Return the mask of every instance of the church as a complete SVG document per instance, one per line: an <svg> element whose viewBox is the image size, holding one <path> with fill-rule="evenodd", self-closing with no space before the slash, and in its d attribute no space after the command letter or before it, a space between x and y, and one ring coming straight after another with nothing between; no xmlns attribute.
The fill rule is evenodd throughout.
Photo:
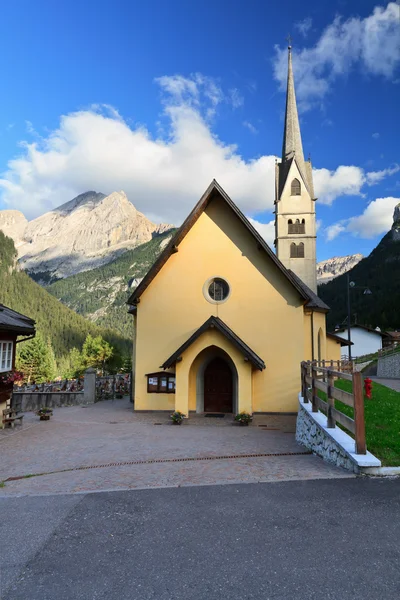
<svg viewBox="0 0 400 600"><path fill-rule="evenodd" d="M304 360L340 359L343 339L326 332L326 314L329 308L317 295L316 268L316 215L311 162L304 159L293 77L291 48L289 46L286 109L281 162L276 165L275 206L275 254L219 184L214 180L129 299L134 331L132 380L135 411L180 411L189 417L191 413L294 413L297 409L297 399L300 388L300 363Z"/></svg>

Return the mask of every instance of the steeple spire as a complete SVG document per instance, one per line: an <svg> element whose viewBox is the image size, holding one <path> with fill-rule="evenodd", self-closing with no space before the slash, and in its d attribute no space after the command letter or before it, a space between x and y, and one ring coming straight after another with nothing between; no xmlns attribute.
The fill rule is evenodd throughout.
<svg viewBox="0 0 400 600"><path fill-rule="evenodd" d="M282 163L295 156L300 169L304 169L304 159L301 136L299 122L295 93L292 60L292 50L290 37L289 35L288 56L288 66L287 89L285 122L282 152Z"/></svg>

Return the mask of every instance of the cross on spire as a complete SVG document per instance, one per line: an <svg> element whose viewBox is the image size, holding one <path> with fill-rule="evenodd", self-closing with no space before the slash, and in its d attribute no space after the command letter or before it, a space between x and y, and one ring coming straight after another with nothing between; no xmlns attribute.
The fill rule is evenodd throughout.
<svg viewBox="0 0 400 600"><path fill-rule="evenodd" d="M291 33L289 33L286 39L288 43L288 49L291 50L292 46L292 38L290 34Z"/></svg>

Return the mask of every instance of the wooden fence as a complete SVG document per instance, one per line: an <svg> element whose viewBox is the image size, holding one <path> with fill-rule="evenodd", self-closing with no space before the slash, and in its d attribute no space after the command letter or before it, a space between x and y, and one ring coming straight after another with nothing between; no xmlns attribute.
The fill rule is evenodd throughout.
<svg viewBox="0 0 400 600"><path fill-rule="evenodd" d="M301 363L302 395L305 403L312 402L312 412L318 412L318 408L327 415L327 428L335 428L337 422L355 435L356 454L366 454L365 422L364 415L363 380L360 372L345 372L337 369L338 363L343 361L311 361ZM339 378L352 381L352 393L347 392L334 387L334 381ZM354 420L335 408L335 399L354 409ZM325 392L327 396L327 401L322 400L317 393L317 389Z"/></svg>

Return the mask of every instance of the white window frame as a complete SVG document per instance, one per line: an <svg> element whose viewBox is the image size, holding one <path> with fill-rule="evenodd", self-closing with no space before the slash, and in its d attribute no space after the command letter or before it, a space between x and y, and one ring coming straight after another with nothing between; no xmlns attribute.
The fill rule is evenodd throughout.
<svg viewBox="0 0 400 600"><path fill-rule="evenodd" d="M9 340L0 340L0 372L7 372L12 370L13 360L14 343Z"/></svg>

